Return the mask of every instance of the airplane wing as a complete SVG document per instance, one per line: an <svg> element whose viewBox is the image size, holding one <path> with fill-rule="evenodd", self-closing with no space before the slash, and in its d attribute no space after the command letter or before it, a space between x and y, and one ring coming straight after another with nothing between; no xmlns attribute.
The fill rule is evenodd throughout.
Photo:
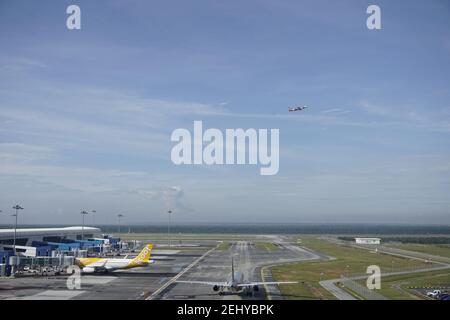
<svg viewBox="0 0 450 320"><path fill-rule="evenodd" d="M225 282L218 282L200 281L186 281L179 280L175 281L178 283L182 283L195 284L206 285L215 286L215 285L224 287L229 286L229 284Z"/></svg>
<svg viewBox="0 0 450 320"><path fill-rule="evenodd" d="M288 284L296 284L299 282L295 281L288 281L284 282L254 282L238 284L237 286L239 287L243 287L259 285L271 285Z"/></svg>
<svg viewBox="0 0 450 320"><path fill-rule="evenodd" d="M102 265L94 266L90 267L92 268L96 271L94 272L112 271L116 269L112 268L114 267L108 266L107 267L108 259L105 259ZM89 266L88 267L89 269Z"/></svg>
<svg viewBox="0 0 450 320"><path fill-rule="evenodd" d="M102 266L98 267L100 270L103 269L108 271L112 271L118 269L110 266L107 266L108 261L106 258Z"/></svg>

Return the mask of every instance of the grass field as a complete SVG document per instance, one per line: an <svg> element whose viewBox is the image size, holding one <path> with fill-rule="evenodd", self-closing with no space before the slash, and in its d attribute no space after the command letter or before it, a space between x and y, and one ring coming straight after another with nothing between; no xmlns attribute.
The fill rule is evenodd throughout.
<svg viewBox="0 0 450 320"><path fill-rule="evenodd" d="M229 249L230 245L230 243L225 241L222 242L218 244L220 245L218 245L216 250L225 250Z"/></svg>
<svg viewBox="0 0 450 320"><path fill-rule="evenodd" d="M280 249L279 248L279 247L274 244L270 242L255 242L255 248L259 250L275 251Z"/></svg>
<svg viewBox="0 0 450 320"><path fill-rule="evenodd" d="M439 256L446 257L450 258L450 245L440 244L432 244L428 245L420 244L387 244L386 246L397 248L405 250L413 251Z"/></svg>
<svg viewBox="0 0 450 320"><path fill-rule="evenodd" d="M386 277L382 277L381 284L381 289L376 291L390 299L412 300L423 299L423 298L413 293L408 287L424 287L422 288L437 286L450 286L450 270L442 270L440 271L436 271L420 273ZM363 285L365 281L358 281Z"/></svg>
<svg viewBox="0 0 450 320"><path fill-rule="evenodd" d="M272 268L273 277L278 281L298 281L302 283L294 285L285 285L280 287L284 296L289 299L334 299L334 297L326 290L321 287L319 283L320 279L324 280L338 278L343 274L362 274L366 272L366 268L370 265L378 265L382 270L397 271L412 268L428 267L431 265L421 261L387 255L356 248L340 246L331 242L311 237L305 237L301 239L302 241L302 246L315 250L336 258L335 260L327 261L299 263L279 266Z"/></svg>
<svg viewBox="0 0 450 320"><path fill-rule="evenodd" d="M172 241L187 240L226 240L230 241L249 240L254 240L256 236L248 235L240 236L242 235L218 234L175 234L175 233L171 235ZM120 234L113 234L124 240L145 240L149 241L154 240L161 240L163 241L168 239L168 235L165 233L122 233Z"/></svg>

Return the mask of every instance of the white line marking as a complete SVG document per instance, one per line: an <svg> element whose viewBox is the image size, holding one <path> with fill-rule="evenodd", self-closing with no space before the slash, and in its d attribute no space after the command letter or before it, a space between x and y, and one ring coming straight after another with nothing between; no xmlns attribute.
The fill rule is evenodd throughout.
<svg viewBox="0 0 450 320"><path fill-rule="evenodd" d="M154 292L147 298L144 300L150 300L154 299L157 295L173 283L185 273L191 269L193 267L201 260L208 255L218 247L219 246L216 246L205 253L194 261L187 267L180 272L158 289Z"/></svg>

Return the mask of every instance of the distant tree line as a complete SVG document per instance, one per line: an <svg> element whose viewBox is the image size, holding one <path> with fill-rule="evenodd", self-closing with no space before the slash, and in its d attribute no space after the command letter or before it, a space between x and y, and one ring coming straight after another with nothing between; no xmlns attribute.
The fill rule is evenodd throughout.
<svg viewBox="0 0 450 320"><path fill-rule="evenodd" d="M435 235L446 235L450 236L450 225L437 226L399 225L346 224L322 224L270 223L241 223L237 224L227 223L182 223L175 221L171 227L172 233L180 233L187 234L191 233L230 234L290 234L294 235L309 234L314 234L353 235L357 234L364 235L383 235L395 236L399 234L413 236L418 234ZM122 229L127 233L129 229L134 233L167 233L167 223L162 222L151 224L131 224L125 221L122 225ZM98 224L94 225L90 224L85 225L99 227L105 233L112 233L117 232L118 228L116 221L113 218L111 224L104 225ZM25 225L21 224L21 228L58 227L71 226L73 225ZM0 225L0 228L11 228L11 225ZM180 213L178 220L183 218Z"/></svg>
<svg viewBox="0 0 450 320"><path fill-rule="evenodd" d="M408 244L406 243L413 244L449 244L450 246L450 237L381 237L381 242L398 242ZM339 236L338 238L339 240L348 241L354 241L355 237L343 236Z"/></svg>

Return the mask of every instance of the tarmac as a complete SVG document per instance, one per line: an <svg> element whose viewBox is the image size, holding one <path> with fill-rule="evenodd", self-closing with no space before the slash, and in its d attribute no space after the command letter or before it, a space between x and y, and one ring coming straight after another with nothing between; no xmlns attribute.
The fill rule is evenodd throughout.
<svg viewBox="0 0 450 320"><path fill-rule="evenodd" d="M244 276L244 281L251 282L271 281L272 279L263 278L261 268L269 265L312 260L321 259L319 255L285 242L282 238L276 238L274 242L278 249L272 251L257 249L254 242L248 241L242 241L232 242L229 248L225 250L213 250L206 255L187 272L176 280L191 281L224 282L229 280L231 276L231 266L232 256L234 259L234 267L236 271L240 271ZM211 300L223 299L228 300L241 299L250 300L254 299L261 300L269 298L272 299L280 299L281 295L277 285L272 285L262 286L259 291L250 295L225 292L223 296L213 291L212 286L186 283L178 283L175 281L157 295L152 295L151 299L180 299L185 300L206 299Z"/></svg>
<svg viewBox="0 0 450 320"><path fill-rule="evenodd" d="M284 237L255 236L254 240L239 241L231 242L229 247L221 250L216 240L194 240L186 242L181 245L174 244L168 248L167 243L155 241L155 248L153 258L156 262L145 267L113 272L106 274L93 274L81 275L78 282L79 286L74 289L69 289L68 282L74 283L73 279L66 275L50 276L37 276L10 278L0 278L0 300L6 299L47 300L101 300L106 299L111 300L178 299L188 300L203 299L213 300L220 299L256 299L261 300L282 298L276 285L264 286L253 295L248 296L243 294L229 294L220 295L212 289L212 286L177 283L176 280L216 281L222 282L228 280L231 275L231 257L234 257L234 263L235 269L243 273L245 281L270 281L271 273L261 269L265 266L293 262L323 259L320 255L292 244ZM271 242L276 246L276 250L257 249L254 243L258 241Z"/></svg>

